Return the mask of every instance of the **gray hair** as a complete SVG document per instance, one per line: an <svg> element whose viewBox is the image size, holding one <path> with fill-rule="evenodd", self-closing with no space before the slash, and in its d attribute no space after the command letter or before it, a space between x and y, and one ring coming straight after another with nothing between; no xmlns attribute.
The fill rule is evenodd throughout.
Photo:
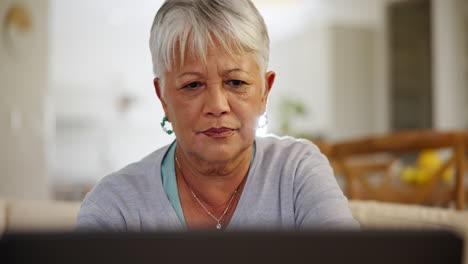
<svg viewBox="0 0 468 264"><path fill-rule="evenodd" d="M264 20L254 5L250 0L166 0L155 16L151 30L150 43L150 48L152 56L153 68L155 76L162 78L164 72L174 66L174 61L179 58L182 65L186 50L192 55L206 62L207 48L213 46L216 40L228 53L245 52L253 53L261 70L266 71L269 58L269 37Z"/></svg>

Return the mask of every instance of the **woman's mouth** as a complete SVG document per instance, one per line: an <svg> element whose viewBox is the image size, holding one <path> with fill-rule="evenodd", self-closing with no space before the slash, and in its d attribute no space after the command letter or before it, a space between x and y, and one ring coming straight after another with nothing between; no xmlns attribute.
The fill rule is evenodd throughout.
<svg viewBox="0 0 468 264"><path fill-rule="evenodd" d="M205 135L212 138L226 138L234 134L235 130L233 129L222 127L220 128L211 128L202 132Z"/></svg>

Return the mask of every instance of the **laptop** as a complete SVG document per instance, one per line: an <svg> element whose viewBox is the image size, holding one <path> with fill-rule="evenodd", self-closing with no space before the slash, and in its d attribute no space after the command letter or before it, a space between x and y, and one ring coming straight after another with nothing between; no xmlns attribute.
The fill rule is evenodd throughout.
<svg viewBox="0 0 468 264"><path fill-rule="evenodd" d="M369 263L396 264L408 263L441 264L462 263L463 240L456 234L446 231L375 231L325 231L295 232L229 232L217 233L213 232L147 233L67 233L5 234L0 241L0 263L65 263L69 264L80 263L109 263L113 264L128 263L182 263L186 264L199 263L227 264L254 263L332 263L349 264L354 263L365 264Z"/></svg>

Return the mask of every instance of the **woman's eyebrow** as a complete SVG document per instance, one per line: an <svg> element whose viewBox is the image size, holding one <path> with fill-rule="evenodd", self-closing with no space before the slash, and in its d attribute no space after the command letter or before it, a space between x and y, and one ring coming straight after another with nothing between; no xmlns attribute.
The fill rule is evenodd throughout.
<svg viewBox="0 0 468 264"><path fill-rule="evenodd" d="M180 78L187 75L193 75L200 76L203 74L200 72L185 72L181 74L176 78Z"/></svg>
<svg viewBox="0 0 468 264"><path fill-rule="evenodd" d="M249 74L249 72L240 68L233 68L235 69L230 69L223 71L223 75L224 75L234 72L238 71L243 72Z"/></svg>

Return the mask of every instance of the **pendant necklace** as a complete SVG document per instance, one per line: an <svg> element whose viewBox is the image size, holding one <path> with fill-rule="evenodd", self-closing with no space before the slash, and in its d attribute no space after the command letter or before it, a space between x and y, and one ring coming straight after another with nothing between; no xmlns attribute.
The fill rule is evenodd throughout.
<svg viewBox="0 0 468 264"><path fill-rule="evenodd" d="M219 218L214 216L204 205L199 199L192 189L188 184L182 171L180 164L176 155L175 154L175 159L178 167L181 173L181 175L184 180L187 184L187 186L190 190L193 197L204 210L207 214L217 222L216 227L217 231L221 230L222 226L221 222L224 217L228 211L234 198L238 191L238 186L231 197L227 206L220 217Z"/></svg>

